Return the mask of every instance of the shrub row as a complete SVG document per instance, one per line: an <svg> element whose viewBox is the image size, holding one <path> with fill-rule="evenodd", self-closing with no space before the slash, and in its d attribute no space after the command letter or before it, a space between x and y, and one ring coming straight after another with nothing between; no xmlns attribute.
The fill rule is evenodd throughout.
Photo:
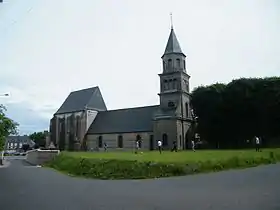
<svg viewBox="0 0 280 210"><path fill-rule="evenodd" d="M144 162L133 160L114 160L98 159L75 157L62 153L54 158L54 159L45 165L47 166L66 173L70 175L101 179L136 179L155 178L175 176L179 176L197 173L205 172L226 170L230 169L252 167L263 164L271 164L280 161L280 154L272 152L268 155L257 157L247 158L245 159L241 157L235 157L223 160L207 161L202 162L178 163L166 163Z"/></svg>

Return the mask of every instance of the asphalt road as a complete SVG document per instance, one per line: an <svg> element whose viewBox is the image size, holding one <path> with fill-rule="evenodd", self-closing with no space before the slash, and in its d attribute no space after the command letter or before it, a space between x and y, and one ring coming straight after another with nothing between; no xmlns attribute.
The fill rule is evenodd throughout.
<svg viewBox="0 0 280 210"><path fill-rule="evenodd" d="M188 176L184 177L169 178L150 180L110 181L94 180L70 177L46 168L39 168L23 164L22 160L11 160L11 164L5 168L0 168L0 209L7 210L107 210L184 210L188 209L195 210L225 210L280 210L280 164L264 166L249 169L228 171L224 172Z"/></svg>

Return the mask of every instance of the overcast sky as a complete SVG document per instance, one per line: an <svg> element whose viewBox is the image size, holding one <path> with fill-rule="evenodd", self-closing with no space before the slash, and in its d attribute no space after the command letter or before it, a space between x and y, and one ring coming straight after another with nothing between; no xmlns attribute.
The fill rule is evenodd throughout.
<svg viewBox="0 0 280 210"><path fill-rule="evenodd" d="M0 7L0 93L11 93L10 97L0 97L0 102L6 105L8 109L8 115L20 124L20 132L23 134L48 128L49 120L71 91L99 85L108 108L113 109L158 104L159 78L157 74L162 71L161 60L170 31L170 12L172 12L175 32L183 50L187 57L187 70L191 77L191 88L201 85L205 85L217 82L228 82L235 78L250 77L279 76L280 70L280 0L274 0L136 0L30 0L4 0Z"/></svg>

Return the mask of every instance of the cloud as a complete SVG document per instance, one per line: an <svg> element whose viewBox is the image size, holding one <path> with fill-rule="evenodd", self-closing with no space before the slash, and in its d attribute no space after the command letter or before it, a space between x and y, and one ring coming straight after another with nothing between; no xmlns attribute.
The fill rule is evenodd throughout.
<svg viewBox="0 0 280 210"><path fill-rule="evenodd" d="M231 1L218 0L213 3L206 0L193 1L189 0L174 0L171 5L168 1L157 0L153 1L144 0L136 2L121 0L117 2L112 0L97 1L87 0L78 3L74 0L62 1L40 1L36 0L22 1L17 0L0 6L0 75L1 79L0 88L0 93L11 93L10 98L0 98L0 103L8 104L9 114L21 123L22 133L34 129L46 129L52 115L59 107L71 91L98 85L109 109L147 105L159 103L158 93L160 87L158 74L162 71L162 63L160 58L164 50L170 28L169 14L172 10L175 31L183 50L187 56L187 69L191 77L190 83L192 87L217 82L228 82L234 78L279 75L280 63L280 31L279 24L280 16L279 12L280 6L278 0L264 1L245 1L241 0Z"/></svg>
<svg viewBox="0 0 280 210"><path fill-rule="evenodd" d="M4 105L8 108L6 113L8 117L19 123L19 128L20 134L29 134L36 131L48 130L49 124L49 119L40 115L29 107L29 104L23 103L8 103Z"/></svg>

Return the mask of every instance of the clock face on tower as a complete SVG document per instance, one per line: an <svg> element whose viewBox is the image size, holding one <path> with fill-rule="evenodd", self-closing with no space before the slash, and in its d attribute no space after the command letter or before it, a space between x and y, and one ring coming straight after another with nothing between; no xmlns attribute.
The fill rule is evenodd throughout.
<svg viewBox="0 0 280 210"><path fill-rule="evenodd" d="M168 103L168 107L171 108L175 107L175 103L173 101L169 101Z"/></svg>

